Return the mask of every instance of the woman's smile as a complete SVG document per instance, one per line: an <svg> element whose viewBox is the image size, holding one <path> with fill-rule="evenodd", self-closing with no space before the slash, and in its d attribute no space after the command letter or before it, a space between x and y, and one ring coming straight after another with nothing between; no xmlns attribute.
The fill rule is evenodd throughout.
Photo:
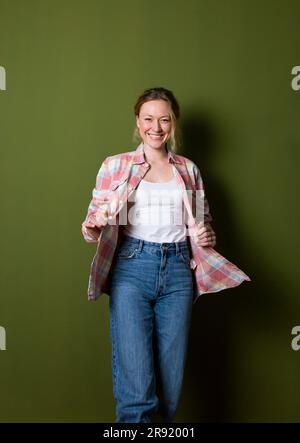
<svg viewBox="0 0 300 443"><path fill-rule="evenodd" d="M155 140L160 139L162 138L164 134L160 135L152 134L148 134L150 137L151 138Z"/></svg>

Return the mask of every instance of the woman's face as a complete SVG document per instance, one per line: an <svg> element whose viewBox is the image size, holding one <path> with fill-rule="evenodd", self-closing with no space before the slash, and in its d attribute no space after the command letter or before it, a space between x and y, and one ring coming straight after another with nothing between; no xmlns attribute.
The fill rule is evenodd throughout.
<svg viewBox="0 0 300 443"><path fill-rule="evenodd" d="M139 116L136 116L136 121L140 135L143 140L144 144L152 148L157 149L161 148L171 136L172 122L170 112L170 105L164 100L152 100L145 103L141 106Z"/></svg>

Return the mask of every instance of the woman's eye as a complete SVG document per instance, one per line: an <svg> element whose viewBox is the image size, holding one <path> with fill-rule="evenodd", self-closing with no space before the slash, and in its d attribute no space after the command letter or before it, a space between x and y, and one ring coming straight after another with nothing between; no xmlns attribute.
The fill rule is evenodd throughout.
<svg viewBox="0 0 300 443"><path fill-rule="evenodd" d="M171 121L167 119L165 119L161 120L165 123L169 123ZM146 121L150 121L152 119L148 118L145 118Z"/></svg>

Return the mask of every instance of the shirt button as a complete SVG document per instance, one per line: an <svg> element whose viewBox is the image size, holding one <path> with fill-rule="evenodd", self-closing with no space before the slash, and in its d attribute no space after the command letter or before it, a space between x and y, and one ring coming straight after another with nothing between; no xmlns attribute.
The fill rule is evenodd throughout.
<svg viewBox="0 0 300 443"><path fill-rule="evenodd" d="M120 200L119 203L122 204L123 202L123 200Z"/></svg>
<svg viewBox="0 0 300 443"><path fill-rule="evenodd" d="M112 217L113 216L109 215L108 219L112 219Z"/></svg>

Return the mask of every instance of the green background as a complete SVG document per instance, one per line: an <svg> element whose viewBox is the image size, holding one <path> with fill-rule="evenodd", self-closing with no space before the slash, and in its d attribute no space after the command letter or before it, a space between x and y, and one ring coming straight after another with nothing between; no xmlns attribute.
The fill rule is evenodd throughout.
<svg viewBox="0 0 300 443"><path fill-rule="evenodd" d="M88 275L96 246L83 241L81 228L99 167L106 156L135 149L132 139L134 124L133 105L138 95L148 87L163 86L173 91L181 106L182 154L194 160L202 171L218 241L216 250L235 263L252 278L252 282L222 292L201 297L194 307L184 385L176 421L200 422L215 421L300 421L300 353L291 349L291 329L300 323L299 274L299 217L298 196L300 91L291 89L292 67L300 64L299 1L218 0L150 1L0 0L0 65L6 68L6 91L0 91L1 269L0 325L6 328L7 349L0 352L0 421L113 422L115 418L111 379L108 298L105 294L96 302L87 301Z"/></svg>

